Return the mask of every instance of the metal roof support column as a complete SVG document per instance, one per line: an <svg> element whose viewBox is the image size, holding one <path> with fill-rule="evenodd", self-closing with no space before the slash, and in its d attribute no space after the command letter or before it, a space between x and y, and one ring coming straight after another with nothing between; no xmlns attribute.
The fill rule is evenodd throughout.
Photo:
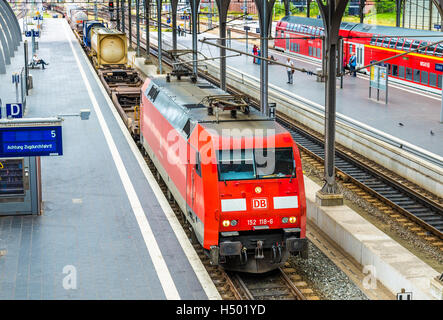
<svg viewBox="0 0 443 320"><path fill-rule="evenodd" d="M162 34L161 29L162 31L161 25L162 21L161 20L162 0L156 0L157 8L157 20L158 40L158 66L157 73L163 74L162 65Z"/></svg>
<svg viewBox="0 0 443 320"><path fill-rule="evenodd" d="M440 17L443 21L443 0L432 0L437 8L438 11L440 15ZM442 92L442 99L440 115L440 123L443 123L443 90ZM441 31L443 31L443 28L441 28Z"/></svg>
<svg viewBox="0 0 443 320"><path fill-rule="evenodd" d="M291 14L290 9L290 1L288 0L284 0L285 16L289 16Z"/></svg>
<svg viewBox="0 0 443 320"><path fill-rule="evenodd" d="M309 19L310 15L310 5L312 0L307 0L307 16Z"/></svg>
<svg viewBox="0 0 443 320"><path fill-rule="evenodd" d="M2 14L2 12L0 12L0 27L1 25L0 34L0 39L3 51L4 61L8 66L11 62L10 57L14 57L14 50L12 46L12 41L10 35L9 30L7 27L7 23Z"/></svg>
<svg viewBox="0 0 443 320"><path fill-rule="evenodd" d="M136 0L136 56L139 57L140 57L140 0Z"/></svg>
<svg viewBox="0 0 443 320"><path fill-rule="evenodd" d="M359 7L359 13L360 23L363 23L364 21L364 14L365 0L360 0Z"/></svg>
<svg viewBox="0 0 443 320"><path fill-rule="evenodd" d="M178 0L171 0L172 19L172 34L173 50L177 50L177 14L178 4Z"/></svg>
<svg viewBox="0 0 443 320"><path fill-rule="evenodd" d="M121 20L122 32L126 33L126 31L125 24L126 26L125 19L125 0L121 0Z"/></svg>
<svg viewBox="0 0 443 320"><path fill-rule="evenodd" d="M200 2L200 0L191 0L190 2L191 6L192 24L192 39L193 61L193 72L195 77L197 78L198 76L198 65L197 58L198 60L197 45L197 26L198 22L197 20L198 10Z"/></svg>
<svg viewBox="0 0 443 320"><path fill-rule="evenodd" d="M226 45L226 28L227 14L230 3L230 0L216 0L219 16L219 37L218 44L224 47L220 49L220 88L226 92L226 49L224 48Z"/></svg>
<svg viewBox="0 0 443 320"><path fill-rule="evenodd" d="M403 0L396 0L396 27L400 27L400 21L402 5Z"/></svg>
<svg viewBox="0 0 443 320"><path fill-rule="evenodd" d="M1 2L3 2L6 10L9 14L10 19L11 23L12 30L10 31L15 31L13 39L15 40L15 44L17 48L18 47L22 39L22 36L20 26L18 22L18 20L15 14L7 1L2 0Z"/></svg>
<svg viewBox="0 0 443 320"><path fill-rule="evenodd" d="M117 30L121 31L120 18L120 0L117 0L116 3L116 26Z"/></svg>
<svg viewBox="0 0 443 320"><path fill-rule="evenodd" d="M132 0L128 0L128 19L129 37L129 48L132 49Z"/></svg>
<svg viewBox="0 0 443 320"><path fill-rule="evenodd" d="M321 190L316 195L317 201L322 205L343 205L343 197L338 188L335 178L335 135L336 113L336 73L337 69L336 62L337 51L339 47L339 31L342 18L349 0L327 0L326 5L323 0L317 0L318 5L322 16L324 25L326 54L324 58L326 61L325 120L325 162L324 166L325 176L325 183Z"/></svg>
<svg viewBox="0 0 443 320"><path fill-rule="evenodd" d="M260 31L260 49L261 57L268 58L268 37L270 33L272 22L272 11L275 1L276 0L254 0L257 7L259 19ZM260 109L263 114L268 115L268 61L261 59L260 64Z"/></svg>
<svg viewBox="0 0 443 320"><path fill-rule="evenodd" d="M150 0L144 0L144 4L145 24L145 30L146 44L145 51L146 49L146 53L145 64L150 63L150 16Z"/></svg>

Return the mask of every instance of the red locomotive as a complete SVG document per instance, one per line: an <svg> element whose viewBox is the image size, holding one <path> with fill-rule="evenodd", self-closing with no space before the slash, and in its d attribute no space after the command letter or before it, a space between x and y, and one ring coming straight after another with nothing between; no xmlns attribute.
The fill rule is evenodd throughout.
<svg viewBox="0 0 443 320"><path fill-rule="evenodd" d="M194 231L197 238L215 265L219 264L227 269L255 273L266 272L281 266L291 253L307 258L306 219L306 203L302 168L299 151L290 134L273 119L265 116L249 106L248 97L228 95L207 82L193 83L187 79L177 80L160 76L146 80L142 88L140 118L141 142Z"/></svg>
<svg viewBox="0 0 443 320"><path fill-rule="evenodd" d="M346 22L342 22L340 33L344 40L344 60L349 61L350 53L355 52L357 59L357 68L380 60L443 40L440 32L399 28ZM443 44L435 44L425 49L386 61L384 64L388 69L389 76L393 81L437 93L441 93L443 69ZM291 16L286 16L277 23L275 38L294 37L293 39L275 39L275 48L284 51L309 57L319 61L322 57L322 44L320 39L315 37L324 35L322 20ZM295 39L302 36L304 39ZM311 36L311 39L305 39Z"/></svg>

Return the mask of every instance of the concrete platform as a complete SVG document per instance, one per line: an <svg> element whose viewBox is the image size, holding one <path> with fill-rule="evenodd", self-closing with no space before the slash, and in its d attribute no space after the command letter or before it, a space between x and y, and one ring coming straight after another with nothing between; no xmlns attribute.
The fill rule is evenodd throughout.
<svg viewBox="0 0 443 320"><path fill-rule="evenodd" d="M307 202L307 217L318 227L365 268L366 272L370 272L387 288L395 295L404 289L408 292L413 292L413 300L435 299L431 289L431 280L437 276L438 272L425 263L347 206L321 207L316 204L316 192L322 188L311 180L305 177L305 186Z"/></svg>
<svg viewBox="0 0 443 320"><path fill-rule="evenodd" d="M34 80L34 88L28 99L28 117L44 117L78 112L85 108L91 109L91 117L87 122L75 117L66 117L63 124L64 156L42 158L42 176L44 211L42 216L18 216L0 217L0 247L4 255L0 255L0 299L221 299L217 291L140 154L79 45L64 19L46 19L37 54L50 64L46 70L30 70ZM10 81L11 74L23 66L22 44L5 75L0 75L0 97L5 104L15 98L15 90Z"/></svg>
<svg viewBox="0 0 443 320"><path fill-rule="evenodd" d="M429 94L410 91L390 83L388 105L368 99L369 86L367 78L346 76L344 80L344 89L337 89L337 112L368 125L374 128L443 157L443 144L439 142L443 141L443 124L439 122L441 106L441 99ZM300 96L320 105L324 105L324 83L316 82L316 77L299 72L295 72L293 85L287 84L287 77L285 67L276 65L269 65L269 83L289 92ZM252 63L253 57L239 56L227 58L227 65L233 70L238 70L254 77L260 78L260 66ZM198 50L208 57L216 57L220 55L217 47L199 43ZM318 65L314 63L308 63L292 57L295 66L315 71ZM188 48L192 48L192 38L188 33L185 37L178 37L178 43ZM245 51L245 43L231 39L231 47L240 50ZM171 33L164 32L164 47L168 48L167 42L171 42ZM214 33L199 34L199 39L215 37ZM286 62L286 55L274 54L279 62ZM151 36L156 43L157 34L151 31ZM252 54L252 44L249 43L248 51ZM227 49L227 55L234 54ZM430 134L431 129L434 134Z"/></svg>

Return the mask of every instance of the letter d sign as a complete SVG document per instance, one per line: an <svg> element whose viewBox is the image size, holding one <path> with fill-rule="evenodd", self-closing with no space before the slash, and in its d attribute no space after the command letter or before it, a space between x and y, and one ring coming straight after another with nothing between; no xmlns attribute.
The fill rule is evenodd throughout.
<svg viewBox="0 0 443 320"><path fill-rule="evenodd" d="M23 116L23 111L22 104L20 103L14 103L12 104L6 104L6 114L7 118L22 118Z"/></svg>

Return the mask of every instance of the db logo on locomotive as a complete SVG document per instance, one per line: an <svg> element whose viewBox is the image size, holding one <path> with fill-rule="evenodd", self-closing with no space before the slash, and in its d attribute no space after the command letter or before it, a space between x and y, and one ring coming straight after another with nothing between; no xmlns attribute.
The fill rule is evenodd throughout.
<svg viewBox="0 0 443 320"><path fill-rule="evenodd" d="M255 209L266 209L267 207L267 198L260 198L258 199L252 199L252 208Z"/></svg>

